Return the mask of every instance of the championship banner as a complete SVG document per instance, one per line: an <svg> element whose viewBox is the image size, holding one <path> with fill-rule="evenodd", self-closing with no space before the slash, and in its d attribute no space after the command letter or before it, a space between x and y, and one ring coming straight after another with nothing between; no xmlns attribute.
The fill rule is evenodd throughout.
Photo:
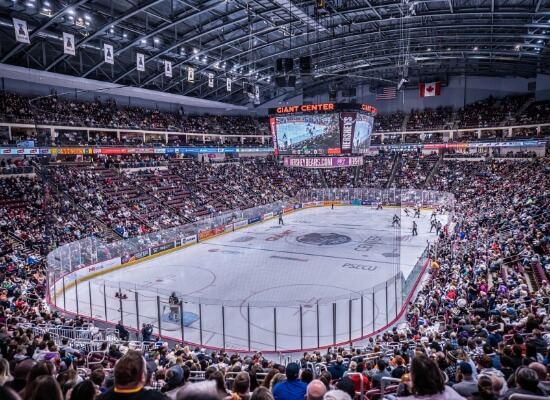
<svg viewBox="0 0 550 400"><path fill-rule="evenodd" d="M113 46L108 44L104 44L104 62L108 64L114 64L114 55Z"/></svg>
<svg viewBox="0 0 550 400"><path fill-rule="evenodd" d="M64 53L65 54L71 55L75 55L74 35L69 33L63 32Z"/></svg>
<svg viewBox="0 0 550 400"><path fill-rule="evenodd" d="M187 77L188 82L194 82L194 72L195 72L194 68L190 67L188 67L188 79Z"/></svg>
<svg viewBox="0 0 550 400"><path fill-rule="evenodd" d="M28 31L27 22L16 18L12 18L15 34L15 38L17 42L25 43L26 44L30 44L30 40Z"/></svg>
<svg viewBox="0 0 550 400"><path fill-rule="evenodd" d="M136 55L136 67L137 71L144 72L145 70L145 65L144 54L138 53Z"/></svg>
<svg viewBox="0 0 550 400"><path fill-rule="evenodd" d="M172 62L167 60L164 61L165 69L165 76L171 78L172 78Z"/></svg>
<svg viewBox="0 0 550 400"><path fill-rule="evenodd" d="M353 112L340 112L340 120L341 148L341 154L348 154L352 153L352 146L354 138L355 126L357 117L357 113Z"/></svg>
<svg viewBox="0 0 550 400"><path fill-rule="evenodd" d="M213 73L209 73L208 76L208 87L210 88L214 88L214 75Z"/></svg>
<svg viewBox="0 0 550 400"><path fill-rule="evenodd" d="M364 161L362 156L358 156L354 157L318 157L314 158L310 157L306 158L296 158L286 157L284 160L284 166L287 167L316 168L331 168L348 167L359 166L363 165L363 161Z"/></svg>
<svg viewBox="0 0 550 400"><path fill-rule="evenodd" d="M231 90L232 81L231 78L227 78L226 85L227 91L230 92Z"/></svg>
<svg viewBox="0 0 550 400"><path fill-rule="evenodd" d="M260 104L260 89L258 85L255 85L254 88L254 104Z"/></svg>

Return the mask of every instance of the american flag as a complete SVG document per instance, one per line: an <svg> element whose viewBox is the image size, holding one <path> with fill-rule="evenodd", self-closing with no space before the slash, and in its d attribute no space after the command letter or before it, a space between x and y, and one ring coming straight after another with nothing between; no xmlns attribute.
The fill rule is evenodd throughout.
<svg viewBox="0 0 550 400"><path fill-rule="evenodd" d="M376 92L376 100L388 100L396 98L396 94L397 90L395 86L389 86L387 87L379 87Z"/></svg>

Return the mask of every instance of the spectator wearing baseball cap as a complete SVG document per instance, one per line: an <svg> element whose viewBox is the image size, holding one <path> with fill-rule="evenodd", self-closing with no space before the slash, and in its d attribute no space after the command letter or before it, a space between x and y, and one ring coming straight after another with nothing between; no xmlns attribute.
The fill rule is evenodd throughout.
<svg viewBox="0 0 550 400"><path fill-rule="evenodd" d="M287 380L274 386L273 391L274 400L303 400L307 390L307 384L306 384L298 379L300 370L300 366L296 363L292 362L287 365L285 372Z"/></svg>
<svg viewBox="0 0 550 400"><path fill-rule="evenodd" d="M478 391L477 385L477 381L472 377L473 371L472 366L466 362L461 362L458 367L457 376L457 383L454 384L453 387L457 393L464 397L468 398Z"/></svg>

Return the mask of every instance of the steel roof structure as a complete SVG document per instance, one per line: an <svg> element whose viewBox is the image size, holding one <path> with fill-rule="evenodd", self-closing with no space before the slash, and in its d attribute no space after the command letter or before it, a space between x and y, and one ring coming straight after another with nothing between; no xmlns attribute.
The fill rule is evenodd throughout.
<svg viewBox="0 0 550 400"><path fill-rule="evenodd" d="M262 103L285 93L288 97L300 94L309 97L329 90L351 88L364 84L374 90L379 86L397 85L402 81L413 87L420 82L445 81L452 75L468 75L530 78L550 73L550 0L402 0L134 0L0 0L0 63L30 68L112 83L239 105L251 104L251 97L242 90L244 84L259 85ZM278 88L274 79L276 59L281 58L297 58L311 55L313 70L309 73L300 73L297 61L293 72L297 77L296 88ZM14 17L27 21L30 44L16 43L12 21ZM75 34L76 56L65 55L63 51L63 32ZM104 63L103 47L105 43L114 46L114 65ZM145 72L136 71L136 53L145 54ZM164 75L164 60L171 61L175 73L171 79ZM187 82L189 67L195 70L195 82ZM215 76L214 88L207 85L210 72ZM227 77L233 80L232 91L226 89Z"/></svg>

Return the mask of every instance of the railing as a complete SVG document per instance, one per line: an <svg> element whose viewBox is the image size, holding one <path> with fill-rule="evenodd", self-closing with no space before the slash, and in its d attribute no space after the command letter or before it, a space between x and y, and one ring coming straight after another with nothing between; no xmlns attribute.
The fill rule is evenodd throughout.
<svg viewBox="0 0 550 400"><path fill-rule="evenodd" d="M0 175L8 175L21 174L25 174L34 173L34 167L32 166L25 166L21 167L13 166L11 167L0 167Z"/></svg>
<svg viewBox="0 0 550 400"><path fill-rule="evenodd" d="M296 349L316 348L354 342L382 329L396 321L403 306L403 294L407 295L415 287L428 255L425 249L407 281L399 269L399 258L395 258L396 268L385 282L375 285L365 284L365 288L337 296L328 296L314 300L307 304L298 304L295 300L281 301L222 300L175 292L181 301L175 306L169 302L172 291L144 283L129 283L130 278L115 281L98 279L99 275L124 268L130 264L172 249L176 249L274 217L283 212L288 213L298 209L334 204L363 206L382 201L386 204L399 205L415 204L426 207L453 206L454 198L451 194L432 191L364 188L360 189L319 189L300 193L298 204L283 201L242 211L236 210L194 223L108 244L96 238L89 238L62 246L48 254L48 299L50 304L67 312L91 317L98 320L115 324L120 320L137 331L145 324L153 324L156 335L210 347L272 351L292 351ZM182 285L194 285L190 280ZM237 268L233 264L226 268Z"/></svg>

